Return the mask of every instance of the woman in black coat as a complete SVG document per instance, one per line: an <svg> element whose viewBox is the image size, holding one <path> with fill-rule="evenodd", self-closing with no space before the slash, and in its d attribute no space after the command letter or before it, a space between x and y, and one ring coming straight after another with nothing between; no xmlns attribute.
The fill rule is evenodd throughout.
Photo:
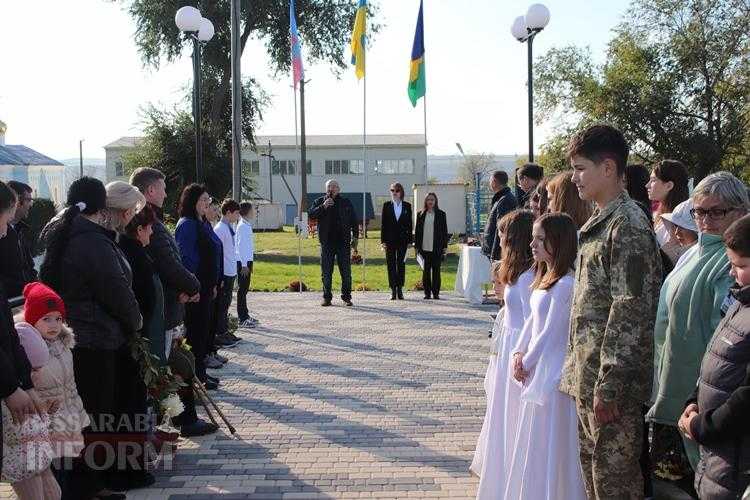
<svg viewBox="0 0 750 500"><path fill-rule="evenodd" d="M435 193L430 192L425 196L424 207L417 215L415 234L415 245L416 253L421 256L424 261L422 279L425 299L439 299L441 284L441 272L440 267L446 251L449 239L446 215L438 206L438 199Z"/></svg>
<svg viewBox="0 0 750 500"><path fill-rule="evenodd" d="M66 305L68 323L76 333L76 344L73 350L74 369L77 388L87 412L91 415L92 425L83 431L86 442L108 438L119 430L113 426L121 412L118 389L135 375L131 369L129 339L142 327L142 319L132 287L132 271L124 255L116 243L116 233L108 228L111 215L107 209L107 192L101 181L90 177L83 177L70 184L67 200L68 208L45 227L42 237L47 249L41 268L40 279L59 293ZM81 458L76 458L69 474L70 498L83 499L106 497L125 499L124 495L114 496L105 489L108 479L103 471L91 467Z"/></svg>
<svg viewBox="0 0 750 500"><path fill-rule="evenodd" d="M392 200L383 204L381 222L381 242L386 254L389 286L392 292L391 300L404 300L402 289L405 283L405 266L406 250L413 240L413 228L412 209L410 204L404 200L404 189L400 183L393 183L390 187Z"/></svg>

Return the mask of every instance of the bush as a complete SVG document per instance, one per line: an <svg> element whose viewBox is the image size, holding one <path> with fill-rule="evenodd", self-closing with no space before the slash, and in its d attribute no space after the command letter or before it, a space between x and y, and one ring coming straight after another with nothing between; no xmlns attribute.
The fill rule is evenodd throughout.
<svg viewBox="0 0 750 500"><path fill-rule="evenodd" d="M26 220L31 228L31 240L33 243L32 251L34 256L41 255L45 250L42 244L39 240L39 236L42 230L46 225L56 214L56 209L54 204L50 199L36 198L31 206Z"/></svg>

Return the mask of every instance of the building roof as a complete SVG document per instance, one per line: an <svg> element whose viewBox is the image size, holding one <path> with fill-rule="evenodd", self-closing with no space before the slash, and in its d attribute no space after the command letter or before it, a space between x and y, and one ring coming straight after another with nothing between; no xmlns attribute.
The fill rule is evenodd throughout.
<svg viewBox="0 0 750 500"><path fill-rule="evenodd" d="M378 135L367 135L367 146L425 146L424 136L420 134L378 134ZM363 143L362 135L306 135L306 145L309 147L342 147L361 146ZM258 147L266 147L270 139L272 147L295 147L296 143L295 136L291 135L273 135L271 136L256 136L255 141Z"/></svg>
<svg viewBox="0 0 750 500"><path fill-rule="evenodd" d="M132 148L137 146L142 142L144 138L140 136L123 136L115 141L108 144L104 146L104 149L115 148Z"/></svg>
<svg viewBox="0 0 750 500"><path fill-rule="evenodd" d="M421 147L425 146L424 136L420 134L381 134L367 136L367 147L390 146L414 146ZM307 135L306 140L307 147L343 147L362 146L362 135ZM258 147L265 147L270 140L272 147L295 147L297 142L294 135L273 135L269 136L256 136L255 140ZM124 148L132 148L137 146L144 138L124 136L104 146L105 149Z"/></svg>
<svg viewBox="0 0 750 500"><path fill-rule="evenodd" d="M63 164L32 149L22 145L0 145L0 165L7 165L30 166L34 165L51 166L63 166Z"/></svg>

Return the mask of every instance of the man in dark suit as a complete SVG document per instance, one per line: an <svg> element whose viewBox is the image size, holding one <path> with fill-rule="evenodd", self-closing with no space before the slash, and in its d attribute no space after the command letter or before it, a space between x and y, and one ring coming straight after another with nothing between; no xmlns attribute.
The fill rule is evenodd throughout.
<svg viewBox="0 0 750 500"><path fill-rule="evenodd" d="M389 286L392 292L391 300L404 300L402 289L405 283L405 261L407 248L413 241L413 221L411 205L404 200L404 189L400 183L393 183L390 188L392 200L383 205L381 221L381 243L385 250L387 263Z"/></svg>
<svg viewBox="0 0 750 500"><path fill-rule="evenodd" d="M30 227L24 220L27 216L33 202L32 193L32 188L26 184L16 181L9 181L8 185L15 193L17 201L14 218L8 226L7 235L0 240L0 281L3 285L9 297L20 296L25 285L37 279L37 273L35 269L32 255Z"/></svg>
<svg viewBox="0 0 750 500"><path fill-rule="evenodd" d="M341 297L347 307L352 305L351 248L356 249L359 235L359 224L352 203L347 199L340 196L340 187L337 181L330 180L326 182L326 195L315 200L308 212L309 218L317 221L319 239L321 244L321 265L324 299L321 305L326 307L331 305L332 297L332 277L334 260L337 262L342 281Z"/></svg>
<svg viewBox="0 0 750 500"><path fill-rule="evenodd" d="M491 208L486 223L482 247L482 253L493 261L500 259L500 241L497 235L497 223L503 216L517 208L517 202L516 198L508 186L508 176L506 172L502 171L495 171L492 176L490 186L494 193L491 204Z"/></svg>

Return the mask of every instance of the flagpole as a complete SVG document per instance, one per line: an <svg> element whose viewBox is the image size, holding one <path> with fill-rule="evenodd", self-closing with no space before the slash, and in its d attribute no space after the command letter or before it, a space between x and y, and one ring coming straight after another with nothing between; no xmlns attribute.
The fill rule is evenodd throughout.
<svg viewBox="0 0 750 500"><path fill-rule="evenodd" d="M366 243L367 238L366 223L367 219L366 215L366 196L368 172L367 163L367 157L366 112L366 94L367 85L366 87L366 72L363 78L363 204L362 206L363 224L362 228L363 232L363 241L364 245L363 249L362 268L362 290L364 295L366 288L366 252L367 248ZM365 64L366 62L366 55L365 57Z"/></svg>
<svg viewBox="0 0 750 500"><path fill-rule="evenodd" d="M296 229L298 242L298 258L299 280L299 294L303 291L302 287L303 279L302 267L301 252L302 228L301 223L301 213L298 209L297 225ZM301 151L299 149L298 133L297 110L297 100L296 85L292 86L294 98L294 118L295 140L295 147L301 155ZM301 190L301 196L305 196L304 195ZM301 176L301 170L300 172L300 178ZM300 205L301 203L301 197L300 199Z"/></svg>

